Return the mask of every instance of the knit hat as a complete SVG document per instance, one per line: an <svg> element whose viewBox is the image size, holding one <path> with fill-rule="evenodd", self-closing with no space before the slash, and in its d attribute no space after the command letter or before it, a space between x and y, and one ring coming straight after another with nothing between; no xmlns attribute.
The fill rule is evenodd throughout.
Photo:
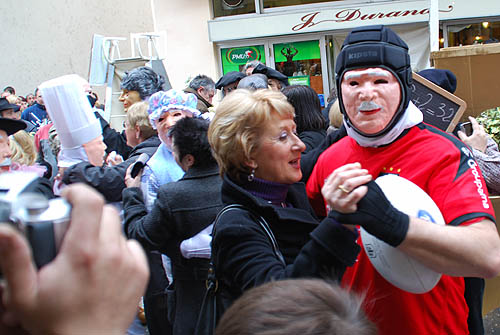
<svg viewBox="0 0 500 335"><path fill-rule="evenodd" d="M95 116L84 89L86 81L82 78L75 74L71 74L56 78L42 83L39 88L41 91L47 111L56 128L61 144L61 151L59 155L59 166L68 166L87 159L82 146L87 143L102 135L102 129L99 121Z"/></svg>
<svg viewBox="0 0 500 335"><path fill-rule="evenodd" d="M410 99L410 95L409 88L412 81L412 75L410 59L407 44L393 31L389 28L382 25L375 25L356 28L349 33L344 42L341 51L337 57L335 69L339 104L342 113L343 113L348 126L353 128L357 132L366 137L376 137L387 133L397 122L408 106ZM383 68L393 73L400 83L401 91L401 101L398 109L392 119L386 127L378 133L374 134L367 134L363 133L354 127L345 111L344 105L342 100L341 83L345 72L352 70L371 67L378 67Z"/></svg>
<svg viewBox="0 0 500 335"><path fill-rule="evenodd" d="M457 82L456 76L449 70L441 69L426 69L418 72L419 75L432 82L438 86L444 89L453 94L456 90Z"/></svg>
<svg viewBox="0 0 500 335"><path fill-rule="evenodd" d="M149 107L148 112L150 121L154 129L156 129L156 122L161 116L163 114L172 110L181 110L191 112L193 117L197 117L201 114L199 110L196 109L198 98L193 94L172 89L168 91L161 91L153 94L149 99Z"/></svg>

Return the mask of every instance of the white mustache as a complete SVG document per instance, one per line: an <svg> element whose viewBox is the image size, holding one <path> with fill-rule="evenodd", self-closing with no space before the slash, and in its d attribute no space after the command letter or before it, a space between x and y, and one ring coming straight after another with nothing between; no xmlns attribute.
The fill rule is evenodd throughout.
<svg viewBox="0 0 500 335"><path fill-rule="evenodd" d="M371 101L362 101L358 108L359 111L366 111L378 109L382 109L382 106L380 106L377 104Z"/></svg>

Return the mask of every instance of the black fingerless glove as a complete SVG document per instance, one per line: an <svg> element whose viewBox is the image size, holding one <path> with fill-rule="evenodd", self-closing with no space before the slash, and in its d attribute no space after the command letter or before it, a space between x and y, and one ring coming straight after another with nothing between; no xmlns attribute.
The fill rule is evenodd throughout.
<svg viewBox="0 0 500 335"><path fill-rule="evenodd" d="M365 185L368 186L368 193L357 203L357 210L355 213L345 214L333 210L329 213L329 217L331 217L343 224L359 225L371 234L394 247L396 247L405 239L409 225L409 216L393 207L380 188L373 180Z"/></svg>

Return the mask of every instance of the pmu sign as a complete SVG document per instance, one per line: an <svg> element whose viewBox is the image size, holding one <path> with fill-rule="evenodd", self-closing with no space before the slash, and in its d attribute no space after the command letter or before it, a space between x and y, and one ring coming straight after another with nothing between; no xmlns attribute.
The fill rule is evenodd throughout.
<svg viewBox="0 0 500 335"><path fill-rule="evenodd" d="M261 59L261 55L259 51L256 47L239 47L237 48L231 48L227 50L226 55L227 60L231 63L236 64L244 64L248 62L248 61L259 60Z"/></svg>

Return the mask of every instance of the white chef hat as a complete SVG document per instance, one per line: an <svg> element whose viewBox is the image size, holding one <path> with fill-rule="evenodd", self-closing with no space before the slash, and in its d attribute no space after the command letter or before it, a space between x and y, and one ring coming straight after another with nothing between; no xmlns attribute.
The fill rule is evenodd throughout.
<svg viewBox="0 0 500 335"><path fill-rule="evenodd" d="M102 134L102 129L99 121L96 117L91 106L84 90L84 87L87 83L84 79L75 74L58 77L43 83L38 87L40 88L46 109L57 130L61 145L60 166L68 166L74 164L75 162L88 160L81 145L88 143ZM79 153L73 158L73 153ZM64 160L69 160L66 165Z"/></svg>

